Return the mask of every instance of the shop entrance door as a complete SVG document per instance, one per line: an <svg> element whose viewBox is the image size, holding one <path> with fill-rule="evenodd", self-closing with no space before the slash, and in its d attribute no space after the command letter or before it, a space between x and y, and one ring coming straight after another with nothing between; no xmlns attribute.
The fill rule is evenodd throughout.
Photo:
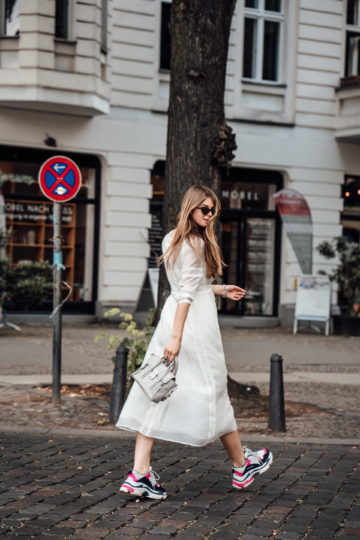
<svg viewBox="0 0 360 540"><path fill-rule="evenodd" d="M279 266L279 237L276 216L270 217L259 214L249 216L242 212L235 216L224 217L222 221L222 251L224 260L228 265L224 270L224 282L230 284L236 284L246 289L246 296L240 303L230 300L222 299L220 308L223 313L230 313L249 316L272 316L277 315Z"/></svg>

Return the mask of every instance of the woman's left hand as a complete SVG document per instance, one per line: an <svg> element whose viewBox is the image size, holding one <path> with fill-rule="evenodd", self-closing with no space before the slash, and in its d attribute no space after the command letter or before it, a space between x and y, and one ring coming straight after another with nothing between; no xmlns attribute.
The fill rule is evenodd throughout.
<svg viewBox="0 0 360 540"><path fill-rule="evenodd" d="M246 290L243 289L235 285L227 285L227 294L226 298L237 301L242 299L245 296Z"/></svg>

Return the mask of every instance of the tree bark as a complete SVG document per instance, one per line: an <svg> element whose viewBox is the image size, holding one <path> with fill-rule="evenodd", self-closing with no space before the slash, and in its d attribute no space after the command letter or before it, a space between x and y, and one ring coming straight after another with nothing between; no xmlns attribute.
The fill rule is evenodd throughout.
<svg viewBox="0 0 360 540"><path fill-rule="evenodd" d="M220 167L228 166L234 156L233 151L236 147L235 138L230 127L226 125L224 109L224 100L226 69L231 20L236 0L172 0L170 29L171 37L171 69L166 161L163 218L163 230L164 234L176 226L176 219L184 193L191 186L197 184L207 184L220 195ZM169 291L163 265L160 273L157 318L158 317Z"/></svg>

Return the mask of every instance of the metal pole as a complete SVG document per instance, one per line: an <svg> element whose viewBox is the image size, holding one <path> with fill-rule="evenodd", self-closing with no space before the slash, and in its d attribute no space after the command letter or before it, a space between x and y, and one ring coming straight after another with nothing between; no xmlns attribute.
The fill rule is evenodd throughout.
<svg viewBox="0 0 360 540"><path fill-rule="evenodd" d="M271 357L271 367L270 390L269 424L269 428L275 431L285 432L286 430L285 416L284 399L283 372L282 364L283 360L281 356L277 354L273 354Z"/></svg>
<svg viewBox="0 0 360 540"><path fill-rule="evenodd" d="M110 404L110 412L109 416L111 422L116 423L125 400L127 373L127 367L128 349L120 345L116 350L115 364L114 368L112 388Z"/></svg>
<svg viewBox="0 0 360 540"><path fill-rule="evenodd" d="M53 378L52 399L53 403L58 404L60 403L61 374L61 343L62 321L61 307L57 307L61 305L61 284L62 262L61 229L61 204L54 201L53 215L54 237L53 266L53 308L55 311L53 319Z"/></svg>

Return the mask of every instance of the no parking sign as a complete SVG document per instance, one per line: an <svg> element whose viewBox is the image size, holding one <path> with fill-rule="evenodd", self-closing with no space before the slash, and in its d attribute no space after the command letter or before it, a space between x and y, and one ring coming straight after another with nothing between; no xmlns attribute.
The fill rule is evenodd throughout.
<svg viewBox="0 0 360 540"><path fill-rule="evenodd" d="M55 202L67 202L76 196L81 186L81 173L75 162L64 156L54 156L44 162L40 169L38 177L39 186L44 195L51 200Z"/></svg>
<svg viewBox="0 0 360 540"><path fill-rule="evenodd" d="M45 161L39 170L38 179L39 186L42 192L46 197L54 202L53 219L54 232L53 241L54 248L53 255L53 274L54 278L53 291L53 311L51 315L54 319L53 336L53 403L60 403L61 376L61 309L63 304L70 295L72 290L71 286L64 281L61 281L61 272L64 267L62 263L62 250L61 246L62 242L61 231L61 204L70 200L76 196L81 186L81 173L76 163L69 158L61 156L54 156ZM62 301L61 296L61 284L67 286L70 291L67 298Z"/></svg>

